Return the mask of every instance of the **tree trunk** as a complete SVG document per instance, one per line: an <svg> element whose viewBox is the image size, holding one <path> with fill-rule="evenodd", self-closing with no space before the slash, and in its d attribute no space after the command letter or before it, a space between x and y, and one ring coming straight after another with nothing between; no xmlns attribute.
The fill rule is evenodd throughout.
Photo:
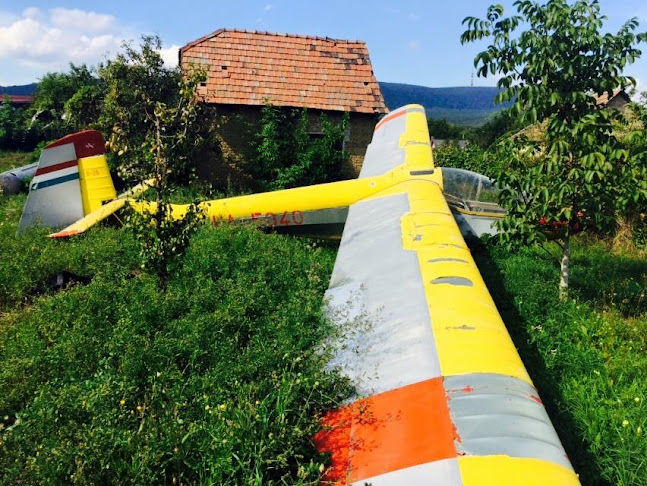
<svg viewBox="0 0 647 486"><path fill-rule="evenodd" d="M561 301L568 297L569 277L570 249L570 238L567 234L563 239L561 244L562 252L561 266L560 270L560 274L559 295Z"/></svg>

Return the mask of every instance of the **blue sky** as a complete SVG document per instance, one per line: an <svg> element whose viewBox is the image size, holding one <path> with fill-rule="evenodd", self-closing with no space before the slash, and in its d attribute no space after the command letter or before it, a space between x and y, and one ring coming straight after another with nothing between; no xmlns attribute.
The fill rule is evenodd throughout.
<svg viewBox="0 0 647 486"><path fill-rule="evenodd" d="M483 17L490 1L476 0L460 0L436 2L419 0L336 0L314 1L309 0L167 1L150 2L133 0L86 1L12 1L0 0L0 85L22 84L34 81L48 71L64 70L69 62L94 64L116 50L123 39L136 39L143 33L157 33L163 38L165 58L172 62L177 58L176 48L221 27L261 30L362 40L367 42L377 80L432 86L464 86L470 84L474 56L483 45L461 45L459 39L462 29L461 20L468 15ZM607 30L615 30L625 21L634 16L639 18L642 30L647 30L647 0L601 0L602 11L608 16ZM626 71L637 78L642 89L647 89L647 45L643 45L644 57ZM474 85L494 85L496 80L475 78ZM512 1L499 2L510 8Z"/></svg>

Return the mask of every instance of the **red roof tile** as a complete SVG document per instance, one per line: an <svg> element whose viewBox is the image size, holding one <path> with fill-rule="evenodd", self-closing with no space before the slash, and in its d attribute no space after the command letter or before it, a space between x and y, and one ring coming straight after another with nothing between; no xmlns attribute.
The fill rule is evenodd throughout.
<svg viewBox="0 0 647 486"><path fill-rule="evenodd" d="M193 64L210 64L206 86L201 93L205 93L205 100L212 103L231 104L262 105L266 99L276 106L308 107L317 109L375 113L386 113L388 110L371 66L368 50L364 42L307 36L252 31L221 29L188 44L180 49L181 67L186 68Z"/></svg>

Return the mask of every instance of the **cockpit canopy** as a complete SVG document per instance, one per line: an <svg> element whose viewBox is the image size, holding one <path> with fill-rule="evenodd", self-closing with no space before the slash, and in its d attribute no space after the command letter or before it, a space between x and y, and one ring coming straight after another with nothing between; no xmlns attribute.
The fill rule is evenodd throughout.
<svg viewBox="0 0 647 486"><path fill-rule="evenodd" d="M453 168L442 168L443 177L444 193L449 205L459 209L479 213L502 214L506 211L497 204L499 190L491 179L481 174L466 170Z"/></svg>

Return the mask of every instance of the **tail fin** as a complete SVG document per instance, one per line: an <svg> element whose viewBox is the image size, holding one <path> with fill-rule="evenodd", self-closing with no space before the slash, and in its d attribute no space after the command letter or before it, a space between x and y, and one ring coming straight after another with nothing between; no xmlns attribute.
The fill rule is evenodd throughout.
<svg viewBox="0 0 647 486"><path fill-rule="evenodd" d="M55 228L65 227L100 207L104 202L116 198L116 192L110 176L105 155L103 137L99 131L87 130L64 137L46 146L41 155L35 175L30 185L30 192L19 225L19 231L37 224Z"/></svg>

